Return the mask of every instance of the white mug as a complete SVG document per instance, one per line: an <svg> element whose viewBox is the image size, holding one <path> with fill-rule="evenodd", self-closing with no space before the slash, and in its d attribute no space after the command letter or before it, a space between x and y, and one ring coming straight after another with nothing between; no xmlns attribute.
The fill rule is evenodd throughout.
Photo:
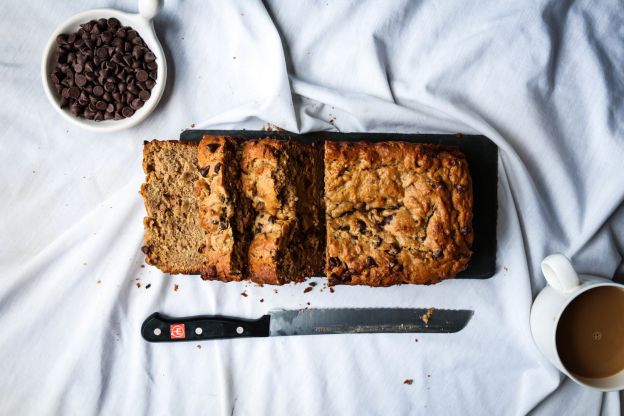
<svg viewBox="0 0 624 416"><path fill-rule="evenodd" d="M624 289L624 285L600 277L588 275L577 275L569 260L563 254L555 254L549 256L542 261L541 268L548 284L537 296L532 307L530 317L530 325L533 338L539 350L555 367L579 384L603 391L615 391L624 389L624 370L608 377L600 378L587 378L576 375L567 370L562 363L556 345L556 331L563 312L572 301L581 294L597 287L612 286Z"/></svg>

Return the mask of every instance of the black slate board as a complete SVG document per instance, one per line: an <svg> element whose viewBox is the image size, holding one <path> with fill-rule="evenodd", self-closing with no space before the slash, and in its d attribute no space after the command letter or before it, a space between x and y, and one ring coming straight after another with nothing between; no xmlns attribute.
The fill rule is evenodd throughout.
<svg viewBox="0 0 624 416"><path fill-rule="evenodd" d="M319 132L303 134L295 134L287 132L232 130L185 130L180 135L180 140L191 141L199 141L203 135L227 135L249 139L269 138L290 139L306 143L320 142L324 140L343 141L400 141L437 144L454 146L464 153L467 159L473 182L473 220L474 240L472 248L473 254L468 268L457 275L457 278L484 279L492 277L496 272L496 250L498 163L498 147L485 136L477 135L402 134L388 133L353 133Z"/></svg>

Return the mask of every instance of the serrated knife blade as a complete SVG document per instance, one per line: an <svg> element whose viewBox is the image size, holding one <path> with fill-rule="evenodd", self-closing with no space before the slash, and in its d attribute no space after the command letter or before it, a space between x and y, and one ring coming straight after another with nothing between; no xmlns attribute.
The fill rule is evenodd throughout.
<svg viewBox="0 0 624 416"><path fill-rule="evenodd" d="M339 334L384 333L453 333L462 330L472 318L474 312L470 310L458 310L427 308L333 308L329 309L274 310L258 319L254 320L220 316L200 316L181 318L173 318L157 313L150 315L142 325L141 334L147 341L154 342L189 341L216 339L277 336Z"/></svg>

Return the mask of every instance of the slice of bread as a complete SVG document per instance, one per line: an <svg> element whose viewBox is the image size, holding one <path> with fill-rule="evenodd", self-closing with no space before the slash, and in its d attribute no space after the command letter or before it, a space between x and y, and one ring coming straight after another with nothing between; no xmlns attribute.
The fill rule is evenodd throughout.
<svg viewBox="0 0 624 416"><path fill-rule="evenodd" d="M203 252L206 261L201 270L202 278L211 280L238 281L247 278L247 257L249 244L251 240L251 223L253 219L250 201L245 196L242 190L240 164L242 153L242 144L233 137L207 135L203 137L199 145L198 156L201 177L196 181L196 196L199 203L200 226L207 232L203 247Z"/></svg>
<svg viewBox="0 0 624 416"><path fill-rule="evenodd" d="M144 143L143 160L143 168L147 178L141 189L147 214L144 220L145 229L144 244L142 249L146 256L146 262L157 267L164 272L174 274L190 274L199 273L205 260L201 252L201 246L207 238L207 233L199 225L198 205L194 193L194 183L199 177L197 158L198 156L197 143L176 141L150 141Z"/></svg>
<svg viewBox="0 0 624 416"><path fill-rule="evenodd" d="M294 281L302 281L307 277L321 274L324 263L324 245L325 239L323 189L323 151L322 147L275 139L263 139L245 142L242 158L243 188L246 195L253 202L255 217L253 228L253 239L249 248L249 273L251 280L261 284L282 284Z"/></svg>

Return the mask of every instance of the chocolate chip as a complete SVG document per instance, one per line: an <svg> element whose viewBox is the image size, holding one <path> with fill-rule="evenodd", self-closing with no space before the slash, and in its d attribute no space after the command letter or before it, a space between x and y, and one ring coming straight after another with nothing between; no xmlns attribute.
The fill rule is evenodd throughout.
<svg viewBox="0 0 624 416"><path fill-rule="evenodd" d="M148 80L149 76L147 72L143 70L139 70L138 72L137 70L136 78L137 80L143 82Z"/></svg>
<svg viewBox="0 0 624 416"><path fill-rule="evenodd" d="M108 27L112 29L116 28L120 26L120 23L118 19L114 18L109 18L107 21L107 23Z"/></svg>
<svg viewBox="0 0 624 416"><path fill-rule="evenodd" d="M210 165L200 168L200 174L204 177L206 177L209 173L210 169Z"/></svg>
<svg viewBox="0 0 624 416"><path fill-rule="evenodd" d="M217 276L217 270L215 265L211 265L207 267L202 274L202 278L207 279L215 279Z"/></svg>
<svg viewBox="0 0 624 416"><path fill-rule="evenodd" d="M341 231L348 231L350 230L350 226L348 225L341 225L343 226L339 226L337 229Z"/></svg>
<svg viewBox="0 0 624 416"><path fill-rule="evenodd" d="M367 228L366 223L362 220L358 219L356 222L356 224L361 234L364 234Z"/></svg>
<svg viewBox="0 0 624 416"><path fill-rule="evenodd" d="M142 107L144 103L140 98L137 98L131 101L131 107L135 110L137 110Z"/></svg>
<svg viewBox="0 0 624 416"><path fill-rule="evenodd" d="M132 108L125 106L127 107L123 107L121 114L125 117L127 118L132 116L134 114L134 110L133 112Z"/></svg>
<svg viewBox="0 0 624 416"><path fill-rule="evenodd" d="M107 92L112 92L116 89L116 85L114 82L108 81L104 84L104 90Z"/></svg>
<svg viewBox="0 0 624 416"><path fill-rule="evenodd" d="M77 74L75 77L75 84L79 87L83 87L87 82L87 80L85 76L81 74Z"/></svg>
<svg viewBox="0 0 624 416"><path fill-rule="evenodd" d="M375 236L374 240L375 240L373 244L374 246L374 248L379 248L381 246L382 242L382 241L381 237L377 236Z"/></svg>
<svg viewBox="0 0 624 416"><path fill-rule="evenodd" d="M143 101L147 101L150 97L150 92L146 90L143 90L139 92L138 97Z"/></svg>
<svg viewBox="0 0 624 416"><path fill-rule="evenodd" d="M210 152L213 153L221 146L219 143L210 143L206 145L208 146L207 147Z"/></svg>
<svg viewBox="0 0 624 416"><path fill-rule="evenodd" d="M350 282L353 275L354 274L352 270L346 269L343 273L339 275L333 272L331 276L330 274L330 279L329 284L331 285L339 283L346 283Z"/></svg>
<svg viewBox="0 0 624 416"><path fill-rule="evenodd" d="M391 243L390 244L390 248L386 252L392 256L396 256L401 250L401 247L399 243L397 242L393 242Z"/></svg>
<svg viewBox="0 0 624 416"><path fill-rule="evenodd" d="M257 234L261 233L263 229L263 225L262 223L258 223L256 227L255 233Z"/></svg>
<svg viewBox="0 0 624 416"><path fill-rule="evenodd" d="M101 36L103 43L108 44L112 41L113 37L113 34L109 31L104 31Z"/></svg>
<svg viewBox="0 0 624 416"><path fill-rule="evenodd" d="M68 93L69 97L76 99L80 96L80 88L76 86L72 86L69 90Z"/></svg>
<svg viewBox="0 0 624 416"><path fill-rule="evenodd" d="M270 215L268 219L268 221L270 224L274 224L275 223L277 218L275 216L271 215Z"/></svg>
<svg viewBox="0 0 624 416"><path fill-rule="evenodd" d="M217 174L219 173L221 167L221 163L217 163L214 168L214 173Z"/></svg>
<svg viewBox="0 0 624 416"><path fill-rule="evenodd" d="M366 262L366 267L369 268L377 267L378 266L376 262L372 257L368 256Z"/></svg>
<svg viewBox="0 0 624 416"><path fill-rule="evenodd" d="M443 251L444 250L440 249L433 254L433 258L437 260L438 259L440 259L443 255Z"/></svg>
<svg viewBox="0 0 624 416"><path fill-rule="evenodd" d="M228 224L225 222L223 221L219 223L219 228L222 230L224 230L228 228Z"/></svg>
<svg viewBox="0 0 624 416"><path fill-rule="evenodd" d="M256 204L255 209L258 211L260 211L264 210L265 206L265 203L262 201L261 201Z"/></svg>
<svg viewBox="0 0 624 416"><path fill-rule="evenodd" d="M392 260L388 263L391 272L399 272L403 271L403 266L400 264Z"/></svg>
<svg viewBox="0 0 624 416"><path fill-rule="evenodd" d="M335 268L339 267L342 263L340 259L337 257L330 257L328 262L330 267L331 268Z"/></svg>
<svg viewBox="0 0 624 416"><path fill-rule="evenodd" d="M108 57L108 49L104 47L101 47L97 49L95 53L96 53L97 57L101 58L99 59L104 59Z"/></svg>
<svg viewBox="0 0 624 416"><path fill-rule="evenodd" d="M148 255L150 254L152 249L151 246L143 246L142 245L141 250L144 254Z"/></svg>
<svg viewBox="0 0 624 416"><path fill-rule="evenodd" d="M390 224L392 221L394 217L394 213L383 218L382 222L381 223L382 227L384 225Z"/></svg>

